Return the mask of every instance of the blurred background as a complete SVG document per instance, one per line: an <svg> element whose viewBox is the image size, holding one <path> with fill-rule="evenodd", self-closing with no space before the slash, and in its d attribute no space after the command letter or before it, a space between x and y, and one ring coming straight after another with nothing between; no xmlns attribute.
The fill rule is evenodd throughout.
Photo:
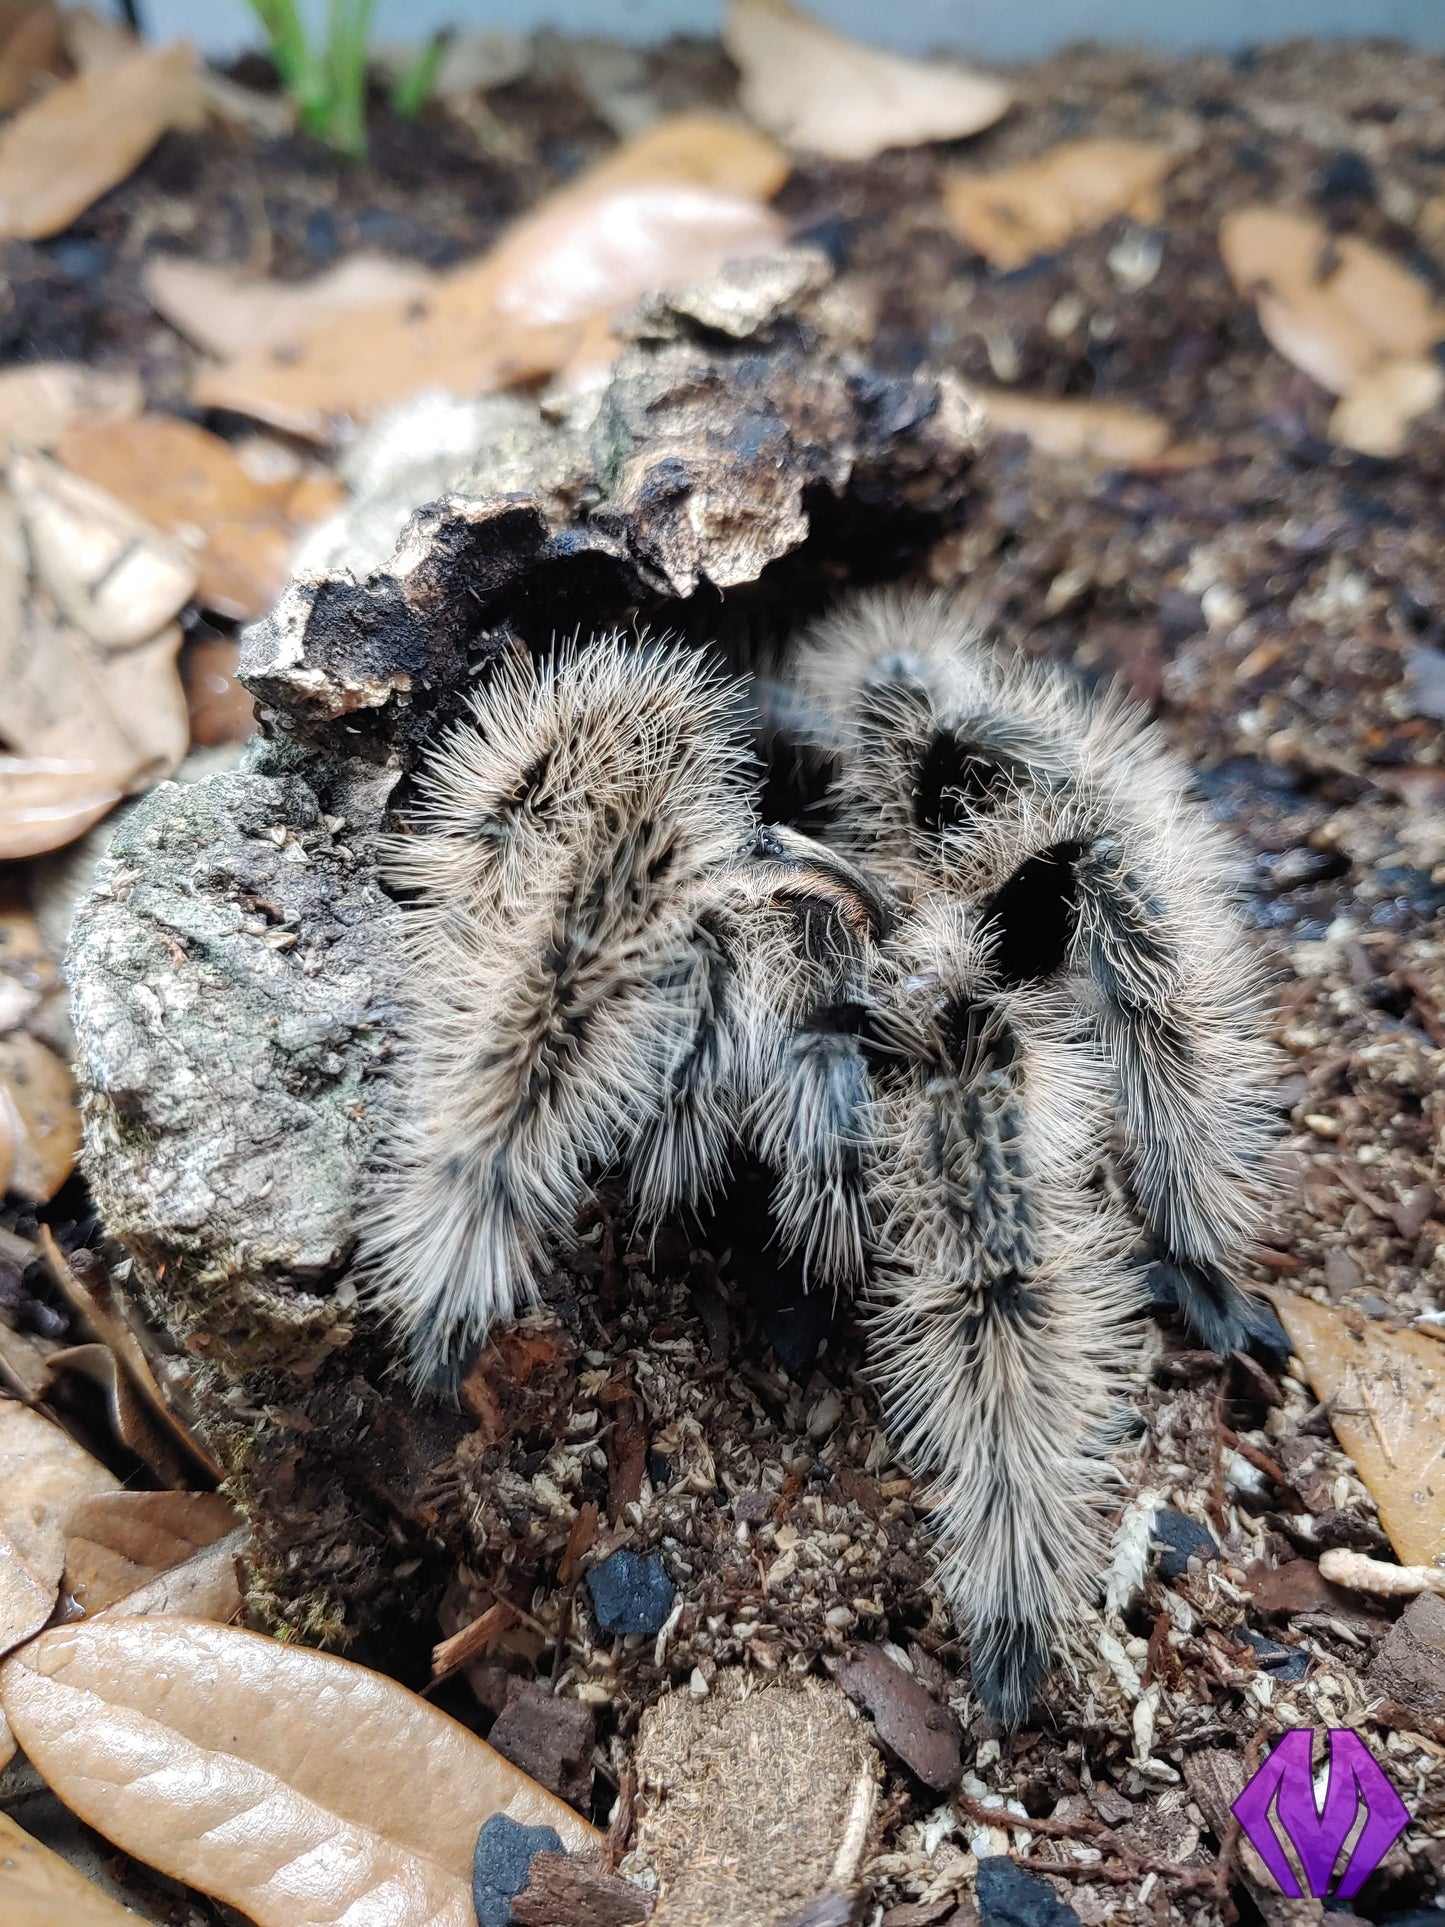
<svg viewBox="0 0 1445 1927"><path fill-rule="evenodd" d="M1226 48L1302 35L1399 37L1429 47L1445 47L1445 7L1437 0L1210 0L1209 6L1161 5L1158 0L1036 0L1023 8L990 0L908 0L883 8L873 0L825 0L812 11L838 30L914 55L939 48L996 59L1033 58L1078 39L1139 41L1176 49ZM379 0L374 21L378 35L412 39L444 27L553 28L561 32L649 42L676 33L717 34L723 21L723 0ZM159 37L186 33L212 56L232 56L257 43L254 17L242 0L149 0L143 11L148 28ZM309 0L302 13L319 18L325 0Z"/></svg>

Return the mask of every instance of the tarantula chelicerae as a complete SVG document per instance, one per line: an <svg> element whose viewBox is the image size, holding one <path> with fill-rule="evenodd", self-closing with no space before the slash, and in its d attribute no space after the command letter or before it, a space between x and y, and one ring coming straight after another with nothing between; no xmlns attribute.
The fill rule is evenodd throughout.
<svg viewBox="0 0 1445 1927"><path fill-rule="evenodd" d="M865 599L821 625L798 651L785 705L835 766L826 842L757 821L755 768L735 691L696 654L610 638L537 666L521 652L502 663L425 770L414 833L393 847L393 874L417 899L406 915L411 1035L401 1068L399 1117L365 1239L379 1298L405 1331L419 1377L444 1381L524 1301L602 1167L624 1166L644 1219L707 1199L740 1148L772 1169L777 1233L819 1287L867 1287L874 1306L878 1374L900 1451L931 1475L945 1586L970 1632L975 1690L1005 1723L1022 1721L1061 1630L1095 1586L1109 1451L1137 1344L1141 1244L1203 1342L1224 1353L1257 1333L1266 1314L1236 1284L1235 1266L1260 1217L1269 1116L1259 977L1229 902L1229 850L1185 793L1185 771L1121 699L1091 697L1064 674L1002 656L938 601Z"/></svg>

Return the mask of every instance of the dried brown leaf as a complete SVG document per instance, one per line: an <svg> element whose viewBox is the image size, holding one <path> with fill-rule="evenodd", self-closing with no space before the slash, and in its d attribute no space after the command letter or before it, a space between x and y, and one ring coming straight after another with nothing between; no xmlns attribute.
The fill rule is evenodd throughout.
<svg viewBox="0 0 1445 1927"><path fill-rule="evenodd" d="M1345 447L1384 459L1398 455L1406 444L1411 423L1445 397L1445 372L1433 358L1413 357L1384 361L1358 381L1349 394L1343 396L1332 412L1329 425L1331 439Z"/></svg>
<svg viewBox="0 0 1445 1927"><path fill-rule="evenodd" d="M241 1518L232 1503L217 1494L185 1491L145 1492L121 1491L83 1500L72 1509L67 1524L64 1589L88 1615L95 1615L237 1529Z"/></svg>
<svg viewBox="0 0 1445 1927"><path fill-rule="evenodd" d="M52 1373L77 1372L102 1390L114 1437L149 1468L160 1482L172 1490L183 1490L190 1482L192 1468L138 1394L112 1350L102 1343L66 1346L52 1353L48 1362Z"/></svg>
<svg viewBox="0 0 1445 1927"><path fill-rule="evenodd" d="M4 1529L0 1526L0 1654L7 1653L41 1628L49 1617L56 1603L59 1574L51 1572L51 1561L26 1554Z"/></svg>
<svg viewBox="0 0 1445 1927"><path fill-rule="evenodd" d="M53 1341L43 1339L31 1333L15 1330L0 1319L0 1390L30 1405L38 1404L49 1388L51 1377L49 1358L60 1347ZM0 1193L9 1181L6 1167L6 1132L11 1129L8 1103L0 1100Z"/></svg>
<svg viewBox="0 0 1445 1927"><path fill-rule="evenodd" d="M73 474L37 452L22 452L11 463L11 478L35 569L59 607L91 640L108 649L127 649L155 635L171 621L196 590L197 568L194 556L103 487Z"/></svg>
<svg viewBox="0 0 1445 1927"><path fill-rule="evenodd" d="M1312 217L1279 208L1256 206L1234 210L1220 225L1218 246L1237 290L1254 301L1263 333L1280 354L1342 400L1330 419L1330 437L1341 444L1376 456L1394 456L1404 447L1411 421L1441 400L1445 378L1428 351L1445 335L1445 314L1423 282L1385 252L1353 236L1337 236Z"/></svg>
<svg viewBox="0 0 1445 1927"><path fill-rule="evenodd" d="M1062 458L1087 458L1107 465L1126 466L1156 463L1170 449L1170 425L1156 415L1124 403L1029 396L1006 390L973 391L972 398L994 432L1022 434L1043 451Z"/></svg>
<svg viewBox="0 0 1445 1927"><path fill-rule="evenodd" d="M319 1927L383 1915L391 1927L474 1927L469 1872L477 1831L488 1814L501 1811L526 1824L553 1824L569 1850L597 1849L596 1832L470 1733L400 1686L347 1661L236 1630L183 1619L115 1618L52 1630L32 1641L0 1668L0 1703L28 1757L72 1810L135 1856L237 1907L261 1927Z"/></svg>
<svg viewBox="0 0 1445 1927"><path fill-rule="evenodd" d="M55 850L75 840L105 816L123 794L121 788L110 782L89 762L61 758L0 755L0 861L17 860Z"/></svg>
<svg viewBox="0 0 1445 1927"><path fill-rule="evenodd" d="M63 847L104 816L124 794L138 792L172 772L184 756L188 740L188 713L176 666L182 634L176 626L138 647L105 659L78 633L51 619L38 604L31 604L26 627L9 649L0 635L0 684L7 692L0 733L15 740L19 755L0 754L0 858L19 858Z"/></svg>
<svg viewBox="0 0 1445 1927"><path fill-rule="evenodd" d="M239 644L222 636L194 641L183 650L180 667L190 715L191 744L204 747L247 740L255 728L254 699L240 682L237 673Z"/></svg>
<svg viewBox="0 0 1445 1927"><path fill-rule="evenodd" d="M10 112L29 96L42 76L59 72L62 49L61 18L53 0L36 0L36 4L5 8L0 17L0 112Z"/></svg>
<svg viewBox="0 0 1445 1927"><path fill-rule="evenodd" d="M139 44L135 34L119 19L97 12L89 6L67 7L64 19L65 47L76 69L83 75L112 70L135 54Z"/></svg>
<svg viewBox="0 0 1445 1927"><path fill-rule="evenodd" d="M408 296L335 316L278 346L262 346L198 377L194 393L201 405L231 408L299 434L325 438L339 419L361 420L430 386L471 395L564 368L586 342L597 360L598 318L626 306L651 288L708 274L729 257L771 251L784 238L784 223L761 203L787 176L786 156L762 135L701 114L661 123L544 201L505 235L492 253L438 280L425 297Z"/></svg>
<svg viewBox="0 0 1445 1927"><path fill-rule="evenodd" d="M1180 157L1177 150L1156 143L1100 137L1060 144L1033 162L992 175L954 174L945 185L943 197L946 214L963 238L996 267L1013 271L1037 256L1058 249L1077 234L1091 231L1124 214L1144 223L1156 223L1162 215L1161 185Z"/></svg>
<svg viewBox="0 0 1445 1927"><path fill-rule="evenodd" d="M65 1537L69 1515L82 1500L117 1490L117 1480L48 1417L16 1402L0 1398L0 1651L8 1650L43 1625L54 1606L65 1557Z"/></svg>
<svg viewBox="0 0 1445 1927"><path fill-rule="evenodd" d="M1012 91L1002 82L945 60L912 60L855 42L823 25L788 0L731 0L723 32L724 45L741 72L740 101L749 116L793 147L841 160L866 160L887 149L966 137L998 121L1012 102Z"/></svg>
<svg viewBox="0 0 1445 1927"><path fill-rule="evenodd" d="M1380 1520L1402 1565L1428 1565L1445 1554L1445 1354L1423 1335L1409 1330L1392 1332L1372 1323L1357 1333L1334 1308L1282 1290L1273 1295L1276 1308L1317 1397L1327 1404L1334 1432L1378 1504Z"/></svg>
<svg viewBox="0 0 1445 1927"><path fill-rule="evenodd" d="M78 1252L68 1261L47 1225L38 1232L38 1248L58 1289L87 1328L124 1369L135 1390L177 1453L194 1461L211 1479L219 1482L224 1470L175 1411L171 1400L159 1382L137 1332L128 1319L125 1301L118 1298L103 1264L89 1252ZM181 1479L170 1482L182 1487L190 1481Z"/></svg>
<svg viewBox="0 0 1445 1927"><path fill-rule="evenodd" d="M98 198L129 175L167 128L193 119L198 109L195 57L188 45L139 50L121 61L61 85L0 130L0 235L32 241L58 233Z"/></svg>
<svg viewBox="0 0 1445 1927"><path fill-rule="evenodd" d="M49 1202L69 1175L81 1140L77 1092L68 1066L40 1040L23 1031L0 1037L0 1082L15 1139L9 1183L12 1193L33 1203ZM4 759L0 757L0 780L3 784Z"/></svg>
<svg viewBox="0 0 1445 1927"><path fill-rule="evenodd" d="M226 1625L240 1616L244 1601L238 1565L248 1546L249 1529L240 1527L166 1572L162 1572L104 1609L105 1618L148 1616L181 1616Z"/></svg>
<svg viewBox="0 0 1445 1927"><path fill-rule="evenodd" d="M155 255L145 264L141 282L152 305L179 332L219 360L282 349L349 313L393 301L421 299L431 292L440 277L422 266L368 253L358 253L304 283L258 280L228 269L171 255Z"/></svg>
<svg viewBox="0 0 1445 1927"><path fill-rule="evenodd" d="M23 627L8 637L0 633L0 680L8 698L0 718L0 735L25 756L54 761L53 778L71 778L65 793L83 794L88 771L90 790L135 791L172 772L185 747L184 697L174 665L181 632L172 627L136 649L105 656L78 631L58 621L38 597L27 607ZM44 765L33 773L38 779L48 774Z"/></svg>
<svg viewBox="0 0 1445 1927"><path fill-rule="evenodd" d="M268 610L285 582L295 533L289 513L294 486L254 480L228 443L189 422L156 413L128 421L78 420L65 431L56 448L57 457L67 470L107 491L196 557L199 573L195 594L203 606L236 621L255 618Z"/></svg>
<svg viewBox="0 0 1445 1927"><path fill-rule="evenodd" d="M31 1836L6 1814L0 1811L0 1916L8 1927L135 1927L137 1916L111 1899L56 1853Z"/></svg>
<svg viewBox="0 0 1445 1927"><path fill-rule="evenodd" d="M45 948L36 919L19 898L0 890L0 1033L19 1027L32 1018L59 988L59 975Z"/></svg>

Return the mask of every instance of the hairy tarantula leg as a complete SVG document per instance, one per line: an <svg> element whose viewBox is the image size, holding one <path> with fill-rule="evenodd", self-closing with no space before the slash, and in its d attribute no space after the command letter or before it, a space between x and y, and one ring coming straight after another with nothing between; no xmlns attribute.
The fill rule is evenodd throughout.
<svg viewBox="0 0 1445 1927"><path fill-rule="evenodd" d="M760 831L739 882L752 903L754 998L759 1014L751 1117L759 1155L776 1173L773 1208L785 1249L801 1253L806 1278L817 1276L833 1287L863 1280L870 1230L867 1154L875 1106L868 1057L873 947L891 925L894 910L883 891L845 859L793 831L771 826Z"/></svg>
<svg viewBox="0 0 1445 1927"><path fill-rule="evenodd" d="M726 920L713 905L699 911L688 946L657 988L683 1014L676 1049L662 1076L656 1108L647 1114L626 1150L632 1196L642 1219L655 1223L683 1203L705 1206L723 1178L734 1134L727 1108L741 1078L734 1032L738 1022L736 968Z"/></svg>
<svg viewBox="0 0 1445 1927"><path fill-rule="evenodd" d="M596 1169L643 1144L675 1174L717 1162L722 1108L693 1103L682 1123L675 1102L716 997L715 965L700 922L713 875L733 861L753 833L743 750L727 702L699 658L679 650L633 650L614 637L551 663L513 657L474 699L471 718L452 729L419 777L418 818L428 833L392 845L391 877L418 895L402 918L405 967L400 988L410 1046L398 1069L398 1113L363 1230L362 1265L374 1298L405 1334L418 1380L444 1384L458 1376L495 1321L535 1294L550 1244L566 1237Z"/></svg>
<svg viewBox="0 0 1445 1927"><path fill-rule="evenodd" d="M877 1356L889 1420L903 1455L929 1473L945 1584L971 1632L974 1687L986 1708L1011 1728L1021 1723L1050 1664L1057 1635L1094 1588L1103 1543L1099 1510L1133 1294L1117 1216L1088 1200L1081 1178L1101 1097L1084 1059L1059 1036L1022 1034L1008 1004L971 977L982 948L957 913L929 912L925 943L907 946L910 964L931 948L936 962L905 981L889 1033L897 1047L912 1033L914 1062L888 1099L893 1165L884 1172L895 1201L882 1273Z"/></svg>
<svg viewBox="0 0 1445 1927"><path fill-rule="evenodd" d="M1130 862L1120 839L1104 834L1056 853L1073 868L1078 954L1099 993L1099 1030L1116 1075L1131 1183L1162 1269L1161 1285L1172 1294L1198 1338L1222 1354L1254 1342L1278 1348L1277 1322L1267 1306L1240 1288L1231 1272L1257 1227L1262 1196L1261 1168L1272 1133L1263 1087L1255 978L1224 904L1202 896L1193 911L1198 928L1185 929L1158 886ZM1212 912L1221 920L1214 930L1201 927Z"/></svg>

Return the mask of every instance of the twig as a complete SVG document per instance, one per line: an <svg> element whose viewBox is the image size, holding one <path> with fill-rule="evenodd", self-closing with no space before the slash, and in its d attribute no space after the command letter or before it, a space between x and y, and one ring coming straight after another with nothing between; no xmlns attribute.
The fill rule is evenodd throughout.
<svg viewBox="0 0 1445 1927"><path fill-rule="evenodd" d="M1049 1860L1042 1857L1013 1853L1009 1856L1015 1865L1036 1873L1080 1880L1095 1879L1118 1885L1133 1884L1149 1873L1193 1891L1213 1887L1215 1876L1215 1869L1189 1866L1171 1861L1131 1857L1126 1865L1112 1868L1102 1863L1085 1865L1075 1862Z"/></svg>
<svg viewBox="0 0 1445 1927"><path fill-rule="evenodd" d="M1110 1829L1091 1815L1082 1814L1070 1822L1015 1815L1006 1809L989 1807L962 1791L954 1794L955 1804L963 1815L982 1824L1009 1829L1015 1828L1053 1838L1097 1840L1102 1836L1112 1837Z"/></svg>
<svg viewBox="0 0 1445 1927"><path fill-rule="evenodd" d="M504 1599L498 1599L482 1613L457 1632L437 1644L432 1651L433 1684L441 1680L478 1657L517 1616L514 1608Z"/></svg>
<svg viewBox="0 0 1445 1927"><path fill-rule="evenodd" d="M1215 1435L1207 1509L1217 1532L1223 1537L1229 1531L1225 1513L1224 1448L1224 1435L1228 1430L1224 1416L1226 1400L1226 1378L1221 1376L1215 1394L1213 1410Z"/></svg>
<svg viewBox="0 0 1445 1927"><path fill-rule="evenodd" d="M1224 1443L1232 1449L1281 1488L1286 1487L1290 1484L1289 1476L1279 1464L1266 1453L1242 1438L1226 1424L1221 1423L1220 1430Z"/></svg>
<svg viewBox="0 0 1445 1927"><path fill-rule="evenodd" d="M635 1771L630 1766L623 1771L618 1785L616 1806L605 1836L603 1852L603 1861L608 1870L614 1872L626 1852L634 1821L636 1782Z"/></svg>

